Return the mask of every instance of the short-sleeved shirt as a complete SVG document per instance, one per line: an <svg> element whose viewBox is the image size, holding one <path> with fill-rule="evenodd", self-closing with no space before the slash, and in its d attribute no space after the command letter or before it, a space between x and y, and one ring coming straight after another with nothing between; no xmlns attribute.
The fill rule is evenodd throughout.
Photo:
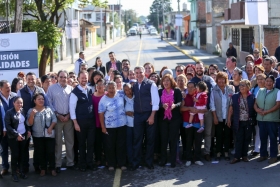
<svg viewBox="0 0 280 187"><path fill-rule="evenodd" d="M124 98L117 92L116 96L112 98L109 97L105 95L101 98L100 103L99 101L98 113L103 113L104 111L104 117L105 127L108 128L116 128L121 127L127 124L127 121L124 108Z"/></svg>

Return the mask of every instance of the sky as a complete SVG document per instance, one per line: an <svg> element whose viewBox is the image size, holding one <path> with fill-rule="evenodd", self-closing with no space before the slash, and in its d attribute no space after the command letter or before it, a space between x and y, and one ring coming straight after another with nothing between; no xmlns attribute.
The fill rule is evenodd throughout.
<svg viewBox="0 0 280 187"><path fill-rule="evenodd" d="M121 7L124 9L132 9L136 11L138 16L144 15L145 16L149 15L150 6L152 5L153 1L153 0L108 0L109 3L107 4L119 4L119 1L120 1L123 6ZM178 5L177 0L170 0L173 10L177 11L178 9ZM180 0L180 8L182 11L182 5L184 2L187 3L187 9L190 9L190 4L186 1L188 0Z"/></svg>

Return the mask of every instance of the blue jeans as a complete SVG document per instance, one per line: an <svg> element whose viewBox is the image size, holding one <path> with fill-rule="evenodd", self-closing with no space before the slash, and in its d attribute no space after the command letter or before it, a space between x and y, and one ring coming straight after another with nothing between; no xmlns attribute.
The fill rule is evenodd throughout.
<svg viewBox="0 0 280 187"><path fill-rule="evenodd" d="M131 165L133 164L133 138L134 136L133 127L131 127L127 126L127 131L126 136L127 136L126 138L127 152L128 163Z"/></svg>
<svg viewBox="0 0 280 187"><path fill-rule="evenodd" d="M1 149L2 165L2 169L7 169L8 171L9 167L9 164L8 159L9 155L8 150L8 139L7 135L3 137L2 136L1 134L2 140L1 142L0 140L1 144Z"/></svg>
<svg viewBox="0 0 280 187"><path fill-rule="evenodd" d="M269 135L270 143L270 157L277 157L278 151L277 142L278 128L279 124L278 122L274 122L258 121L259 128L260 134L261 145L260 148L260 156L265 157L267 157L268 156L267 151L267 141Z"/></svg>

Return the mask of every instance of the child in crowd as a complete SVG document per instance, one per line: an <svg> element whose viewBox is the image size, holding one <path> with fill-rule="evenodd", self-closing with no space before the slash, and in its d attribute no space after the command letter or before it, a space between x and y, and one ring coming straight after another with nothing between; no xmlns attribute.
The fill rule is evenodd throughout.
<svg viewBox="0 0 280 187"><path fill-rule="evenodd" d="M206 107L208 95L207 97L207 86L205 82L201 81L196 85L197 91L197 92L194 96L194 103L195 101L194 107L197 109L205 109ZM202 113L198 113L198 115L200 122L200 127L197 132L200 133L204 131L204 114ZM194 113L190 113L189 124L185 127L188 128L189 128L193 126L192 122L195 114Z"/></svg>
<svg viewBox="0 0 280 187"><path fill-rule="evenodd" d="M134 136L133 134L133 130L134 124L133 126L134 120L134 97L131 84L129 83L125 83L123 86L123 90L125 94L124 98L125 102L124 101L125 106L125 110L127 119L127 154L129 165L132 165L133 157L133 140Z"/></svg>

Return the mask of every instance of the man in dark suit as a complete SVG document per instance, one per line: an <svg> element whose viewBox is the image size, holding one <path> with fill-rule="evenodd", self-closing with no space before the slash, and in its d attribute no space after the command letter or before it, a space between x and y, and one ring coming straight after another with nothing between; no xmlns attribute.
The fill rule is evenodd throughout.
<svg viewBox="0 0 280 187"><path fill-rule="evenodd" d="M4 109L4 113L2 114L4 117L5 113L6 112L13 107L13 101L15 96L18 94L11 92L11 86L9 82L5 80L1 80L0 83L0 104L1 102ZM8 173L9 167L8 156L9 158L8 147L8 138L6 135L6 129L4 125L2 129L0 129L1 132L3 130L1 145L2 149L1 153L2 161L2 168L1 175L7 175Z"/></svg>
<svg viewBox="0 0 280 187"><path fill-rule="evenodd" d="M237 58L237 54L236 50L233 46L232 42L229 43L229 48L227 49L226 56L228 57L235 56L233 57Z"/></svg>
<svg viewBox="0 0 280 187"><path fill-rule="evenodd" d="M110 61L106 63L106 67L107 73L109 72L110 68L114 68L112 69L117 70L121 73L122 71L122 63L118 60L117 60L115 55L114 52L110 52L109 55Z"/></svg>

